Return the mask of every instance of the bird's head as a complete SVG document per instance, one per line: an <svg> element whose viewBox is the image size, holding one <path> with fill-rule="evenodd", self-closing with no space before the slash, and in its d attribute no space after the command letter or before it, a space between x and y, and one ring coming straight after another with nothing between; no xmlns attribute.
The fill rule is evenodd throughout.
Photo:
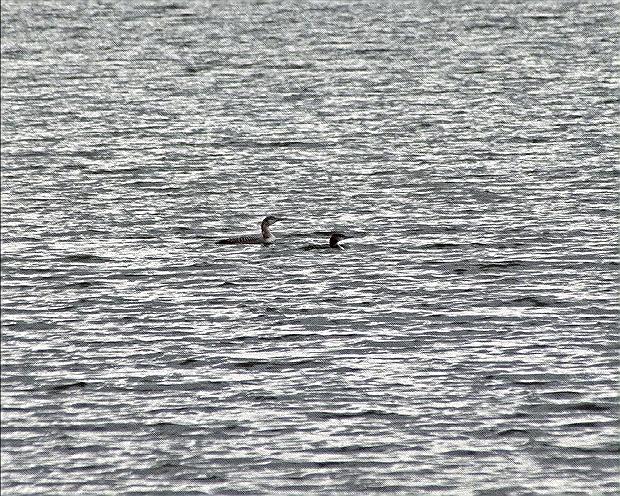
<svg viewBox="0 0 620 496"><path fill-rule="evenodd" d="M274 224L274 223L278 221L283 220L283 218L270 215L264 218L261 224L263 225L270 226Z"/></svg>
<svg viewBox="0 0 620 496"><path fill-rule="evenodd" d="M330 238L330 246L335 246L342 240L347 238L349 236L347 236L342 233L336 233L332 233L332 234Z"/></svg>

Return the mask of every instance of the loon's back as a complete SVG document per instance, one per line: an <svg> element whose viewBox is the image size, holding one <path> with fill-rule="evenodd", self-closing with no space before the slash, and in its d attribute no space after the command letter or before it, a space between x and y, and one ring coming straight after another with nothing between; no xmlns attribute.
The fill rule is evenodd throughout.
<svg viewBox="0 0 620 496"><path fill-rule="evenodd" d="M216 241L219 244L267 244L272 243L274 239L273 237L265 238L261 235L246 235L237 237L224 239Z"/></svg>
<svg viewBox="0 0 620 496"><path fill-rule="evenodd" d="M343 247L339 245L335 246L331 246L328 244L324 244L320 245L316 244L310 244L303 247L304 250L327 249L337 249L341 250L345 249Z"/></svg>

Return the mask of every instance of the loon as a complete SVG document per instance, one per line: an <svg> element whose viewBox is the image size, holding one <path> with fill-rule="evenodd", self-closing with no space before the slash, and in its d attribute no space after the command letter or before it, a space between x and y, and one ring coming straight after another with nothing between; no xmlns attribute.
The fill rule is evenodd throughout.
<svg viewBox="0 0 620 496"><path fill-rule="evenodd" d="M304 247L304 250L323 249L330 249L345 250L339 243L342 239L344 239L348 237L341 233L333 233L330 238L329 244L324 244L320 245L314 244L308 245Z"/></svg>
<svg viewBox="0 0 620 496"><path fill-rule="evenodd" d="M261 235L246 235L232 238L222 239L217 241L218 244L270 244L274 242L275 238L268 227L282 219L274 216L267 216L261 223Z"/></svg>

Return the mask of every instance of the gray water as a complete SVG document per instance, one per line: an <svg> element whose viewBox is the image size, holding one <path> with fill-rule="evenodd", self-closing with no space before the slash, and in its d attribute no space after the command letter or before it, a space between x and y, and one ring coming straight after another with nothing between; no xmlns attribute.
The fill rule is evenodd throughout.
<svg viewBox="0 0 620 496"><path fill-rule="evenodd" d="M32 2L2 1L2 473L2 494L342 494L425 494L452 495L615 494L620 490L618 456L618 256L618 157L617 2L522 1L244 2ZM215 245L218 237L258 232L258 223L267 213L288 217L273 227L278 240L272 247ZM324 241L334 229L351 235L346 251L303 251L303 244Z"/></svg>

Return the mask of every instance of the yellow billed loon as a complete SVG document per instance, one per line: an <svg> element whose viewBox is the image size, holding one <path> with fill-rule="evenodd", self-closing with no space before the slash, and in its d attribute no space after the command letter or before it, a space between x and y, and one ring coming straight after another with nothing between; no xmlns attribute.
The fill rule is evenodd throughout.
<svg viewBox="0 0 620 496"><path fill-rule="evenodd" d="M323 249L330 249L345 250L339 243L342 239L345 239L348 237L341 233L333 233L330 238L329 244L324 244L320 245L314 244L308 245L304 247L304 250Z"/></svg>
<svg viewBox="0 0 620 496"><path fill-rule="evenodd" d="M284 219L273 216L267 216L261 223L261 235L246 235L232 238L222 239L217 241L218 244L269 244L274 242L275 238L268 227L272 225L276 222Z"/></svg>

